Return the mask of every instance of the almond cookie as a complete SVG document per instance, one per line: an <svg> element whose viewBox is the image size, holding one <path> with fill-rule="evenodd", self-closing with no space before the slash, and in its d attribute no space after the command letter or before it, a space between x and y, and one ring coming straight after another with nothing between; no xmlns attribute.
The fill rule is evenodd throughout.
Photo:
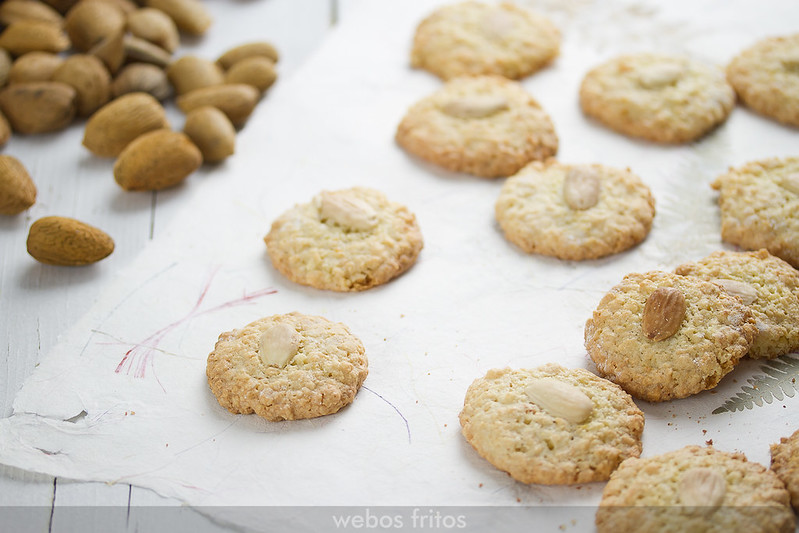
<svg viewBox="0 0 799 533"><path fill-rule="evenodd" d="M292 313L266 317L251 323L240 329L222 333L207 361L207 376L211 390L221 405L234 414L256 414L270 421L291 420L317 417L337 412L343 407L351 403L368 373L368 365L363 344L344 324L332 322L322 317Z"/></svg>
<svg viewBox="0 0 799 533"><path fill-rule="evenodd" d="M681 449L648 458L634 458L625 460L611 476L605 488L596 517L597 533L616 533L652 531L719 533L740 532L794 532L795 518L789 504L789 495L776 475L758 463L749 462L743 454L719 451L713 448L691 445Z"/></svg>
<svg viewBox="0 0 799 533"><path fill-rule="evenodd" d="M265 238L268 253L275 268L290 280L303 285L336 291L360 291L385 283L406 271L414 264L423 245L422 236L414 215L404 206L388 200L381 192L363 187L354 187L350 189L335 191L324 191L314 197L310 203L297 205L275 220Z"/></svg>
<svg viewBox="0 0 799 533"><path fill-rule="evenodd" d="M770 253L788 262L795 268L799 268L799 157L787 158L772 158L751 162L737 168L732 168L725 174L718 177L710 185L719 192L719 203L721 211L721 236L724 241L749 250L767 249Z"/></svg>
<svg viewBox="0 0 799 533"><path fill-rule="evenodd" d="M504 177L513 174L532 160L543 160L557 153L558 139L549 116L531 96L517 83L498 76L453 79L436 92L413 105L399 124L396 134L397 143L409 152L423 159L452 171L463 172L486 178Z"/></svg>
<svg viewBox="0 0 799 533"><path fill-rule="evenodd" d="M511 3L489 4L478 2L464 2L439 8L420 23L415 33L411 54L411 67L425 69L445 80L460 76L469 76L493 74L512 79L518 79L533 73L549 63L559 54L560 32L547 18Z"/></svg>
<svg viewBox="0 0 799 533"><path fill-rule="evenodd" d="M505 182L495 206L496 218L507 239L528 253L536 253L571 260L594 259L623 251L641 242L649 233L655 212L654 201L650 190L632 171L613 168L598 164L586 165L568 165L551 160L546 163L533 162Z"/></svg>
<svg viewBox="0 0 799 533"><path fill-rule="evenodd" d="M758 42L735 57L727 67L727 78L744 104L759 113L790 125L799 126L799 33L794 35L768 38Z"/></svg>
<svg viewBox="0 0 799 533"><path fill-rule="evenodd" d="M662 143L685 143L695 140L726 120L735 103L735 92L726 80L723 69L686 58L645 53L615 58L591 70L584 78L579 93L580 103L585 114L596 119L611 129L626 135Z"/></svg>
<svg viewBox="0 0 799 533"><path fill-rule="evenodd" d="M795 510L799 511L799 431L795 431L789 438L782 437L779 443L770 445L771 461L771 470L782 480L790 494L791 498L791 505Z"/></svg>
<svg viewBox="0 0 799 533"><path fill-rule="evenodd" d="M655 402L686 397L714 387L749 350L757 329L751 310L736 297L730 295L719 285L696 278L664 272L655 271L642 274L634 273L627 276L604 296L585 327L585 346L600 375L618 384L634 397Z"/></svg>
<svg viewBox="0 0 799 533"><path fill-rule="evenodd" d="M606 480L614 469L626 458L640 456L644 417L629 395L616 385L583 369L567 369L557 364L549 364L533 369L491 369L485 376L474 381L466 393L463 409L459 417L464 437L479 454L500 470L506 471L515 479L524 483L567 484Z"/></svg>
<svg viewBox="0 0 799 533"><path fill-rule="evenodd" d="M718 251L699 261L680 265L675 270L676 274L693 276L720 284L728 293L740 297L743 303L749 307L755 317L757 332L748 355L753 358L775 358L799 349L799 272L787 263L763 250L753 252L740 252Z"/></svg>

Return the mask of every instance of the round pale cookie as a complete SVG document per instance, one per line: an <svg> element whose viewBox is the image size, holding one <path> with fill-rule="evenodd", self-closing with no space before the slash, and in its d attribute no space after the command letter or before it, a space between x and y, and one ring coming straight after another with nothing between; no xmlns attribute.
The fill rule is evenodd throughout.
<svg viewBox="0 0 799 533"><path fill-rule="evenodd" d="M710 185L719 192L719 202L721 213L721 240L749 250L767 249L770 253L788 262L795 268L799 268L799 157L786 158L772 158L751 162L737 168L731 168L727 173L716 178Z"/></svg>
<svg viewBox="0 0 799 533"><path fill-rule="evenodd" d="M683 143L695 140L726 120L735 103L735 92L726 80L723 69L686 58L646 53L617 57L593 69L584 78L579 92L580 103L585 114L594 118L613 130L629 136L662 143Z"/></svg>
<svg viewBox="0 0 799 533"><path fill-rule="evenodd" d="M606 480L623 459L640 455L644 416L627 393L616 385L583 369L567 369L557 364L548 364L534 369L491 369L485 376L474 381L466 393L463 409L459 416L463 435L479 454L500 470L505 471L520 482L553 485Z"/></svg>
<svg viewBox="0 0 799 533"><path fill-rule="evenodd" d="M757 112L783 123L799 127L799 33L789 36L773 37L761 40L735 57L727 67L727 78L743 102L749 107Z"/></svg>
<svg viewBox="0 0 799 533"><path fill-rule="evenodd" d="M464 2L442 7L431 14L420 23L415 33L411 53L411 67L425 69L445 80L460 76L469 76L493 74L512 79L518 79L537 71L552 61L559 54L560 32L547 18L511 3L491 4L476 2Z"/></svg>
<svg viewBox="0 0 799 533"><path fill-rule="evenodd" d="M265 237L268 253L275 268L290 280L303 285L337 291L361 291L387 282L403 273L413 265L423 246L423 239L415 217L406 207L388 200L381 192L363 187L355 187L345 190L320 192L309 203L297 205L283 214L273 222L270 232Z"/></svg>
<svg viewBox="0 0 799 533"><path fill-rule="evenodd" d="M643 241L649 232L655 212L654 201L650 190L633 172L597 164L587 165L568 165L551 160L546 163L533 162L504 183L495 206L495 216L507 239L528 253L536 253L571 260L594 259L623 251Z"/></svg>
<svg viewBox="0 0 799 533"><path fill-rule="evenodd" d="M221 405L233 413L240 414L254 413L270 421L305 419L334 413L351 403L368 373L368 365L363 344L344 324L332 322L322 317L293 313L265 317L238 329L221 334L207 361L207 376L211 390Z"/></svg>
<svg viewBox="0 0 799 533"><path fill-rule="evenodd" d="M719 285L692 277L657 271L629 274L603 297L585 327L585 346L600 375L618 384L635 398L656 402L681 398L715 387L748 351L756 332L755 322L751 311L737 297L731 296Z"/></svg>
<svg viewBox="0 0 799 533"><path fill-rule="evenodd" d="M693 276L721 284L728 293L740 297L743 303L748 306L754 315L757 331L748 355L752 358L775 358L799 349L799 272L786 262L769 254L765 249L753 252L718 251L699 261L680 265L675 270L676 274Z"/></svg>
<svg viewBox="0 0 799 533"><path fill-rule="evenodd" d="M771 463L771 470L782 480L790 494L791 498L791 505L795 510L799 511L799 431L795 431L789 438L782 437L779 443L770 445Z"/></svg>
<svg viewBox="0 0 799 533"><path fill-rule="evenodd" d="M558 141L551 119L534 98L525 91L519 83L496 76L452 79L436 92L413 105L399 124L396 134L396 142L410 153L446 169L488 178L504 177L513 174L530 161L545 159L557 153Z"/></svg>
<svg viewBox="0 0 799 533"><path fill-rule="evenodd" d="M596 517L597 533L655 532L691 532L698 533L763 532L786 533L793 532L795 519L790 507L788 493L776 475L758 463L749 462L743 454L719 451L713 448L691 445L678 450L647 458L634 458L624 461L612 475L604 490Z"/></svg>

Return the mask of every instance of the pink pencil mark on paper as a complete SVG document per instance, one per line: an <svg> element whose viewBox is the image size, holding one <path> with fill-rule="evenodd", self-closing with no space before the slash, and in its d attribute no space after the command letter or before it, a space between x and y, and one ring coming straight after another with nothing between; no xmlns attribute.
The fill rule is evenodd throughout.
<svg viewBox="0 0 799 533"><path fill-rule="evenodd" d="M132 372L135 378L145 378L147 367L153 368L154 355L161 350L159 346L163 339L180 326L191 319L220 310L250 303L257 299L270 294L275 294L278 290L271 288L266 288L249 293L245 291L242 296L207 309L201 309L202 304L211 286L216 270L210 276L192 309L184 316L178 320L158 330L143 340L134 344L126 353L115 369L115 373L126 372L129 376Z"/></svg>

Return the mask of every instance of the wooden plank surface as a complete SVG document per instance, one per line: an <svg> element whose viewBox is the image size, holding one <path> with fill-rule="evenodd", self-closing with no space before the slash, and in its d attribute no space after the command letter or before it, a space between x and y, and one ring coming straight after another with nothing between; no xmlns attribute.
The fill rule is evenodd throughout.
<svg viewBox="0 0 799 533"><path fill-rule="evenodd" d="M128 193L118 187L112 177L113 161L94 157L80 145L85 120L78 120L63 132L32 136L14 135L1 152L19 158L30 172L38 189L37 204L19 216L0 216L0 336L4 341L0 347L0 417L11 415L13 399L23 382L61 337L91 306L119 270L132 261L143 248L166 227L186 196L181 187L156 193ZM176 501L162 498L147 490L123 484L78 483L0 466L0 507L32 506L25 514L24 531L155 531L145 514L130 514L128 506L179 505ZM191 54L212 59L230 47L257 39L274 42L281 54L278 83L293 73L322 42L337 11L337 0L261 0L250 2L208 0L204 2L215 21L206 35L200 38L184 38L174 57ZM56 267L39 264L26 253L27 230L34 220L49 215L73 217L103 229L116 240L115 253L98 264L78 268ZM167 112L173 129L182 129L183 115L168 101ZM194 519L202 531L213 531L215 527L198 514ZM121 509L123 513L108 512L101 507ZM211 174L214 169L203 168L198 174ZM259 105L269 105L268 94ZM247 135L246 125L239 135Z"/></svg>

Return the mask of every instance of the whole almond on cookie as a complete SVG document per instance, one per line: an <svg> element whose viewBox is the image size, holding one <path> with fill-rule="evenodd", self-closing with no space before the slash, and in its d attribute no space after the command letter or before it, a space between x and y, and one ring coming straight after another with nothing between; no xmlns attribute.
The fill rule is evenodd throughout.
<svg viewBox="0 0 799 533"><path fill-rule="evenodd" d="M668 287L660 287L649 296L644 307L642 318L642 329L645 336L654 341L659 341L670 337L675 334L681 325L686 311L686 304L685 297L679 289Z"/></svg>
<svg viewBox="0 0 799 533"><path fill-rule="evenodd" d="M103 157L117 157L127 145L142 134L155 130L169 127L164 108L155 98L148 94L142 93L131 93L122 96L110 102L101 108L90 117L86 124L83 140L83 145L96 155Z"/></svg>
<svg viewBox="0 0 799 533"><path fill-rule="evenodd" d="M38 261L46 264L66 266L79 266L94 263L110 255L114 249L114 242L106 233L92 226L71 218L55 216L48 216L40 219L33 223L29 231L27 246L28 253Z"/></svg>
<svg viewBox="0 0 799 533"><path fill-rule="evenodd" d="M7 215L14 215L23 212L35 203L37 192L35 185L27 170L18 159L9 155L0 155L0 214Z"/></svg>
<svg viewBox="0 0 799 533"><path fill-rule="evenodd" d="M123 189L133 191L163 189L177 185L202 164L202 155L200 151L185 134L164 129L150 132L138 137L124 149L115 163L113 171L115 180Z"/></svg>
<svg viewBox="0 0 799 533"><path fill-rule="evenodd" d="M11 85L0 91L0 108L14 131L25 134L45 133L63 129L72 121L76 113L77 92L71 86L58 82L32 82Z"/></svg>
<svg viewBox="0 0 799 533"><path fill-rule="evenodd" d="M525 389L525 393L531 401L552 416L564 419L572 423L579 424L589 419L594 407L594 402L581 390L575 386L552 377L546 377L532 380Z"/></svg>
<svg viewBox="0 0 799 533"><path fill-rule="evenodd" d="M205 106L191 111L187 114L183 131L202 152L204 163L214 163L222 161L235 152L236 129L224 113L215 107Z"/></svg>

